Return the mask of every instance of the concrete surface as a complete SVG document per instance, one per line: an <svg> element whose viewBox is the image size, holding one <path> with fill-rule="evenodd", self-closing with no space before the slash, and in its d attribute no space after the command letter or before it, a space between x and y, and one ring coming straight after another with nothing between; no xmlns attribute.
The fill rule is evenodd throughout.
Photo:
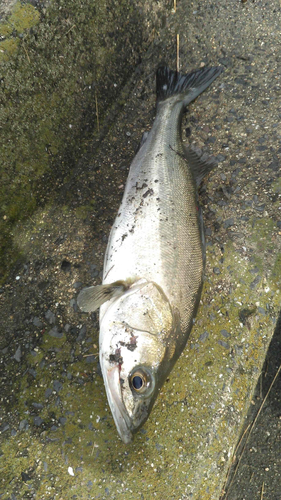
<svg viewBox="0 0 281 500"><path fill-rule="evenodd" d="M281 11L279 2L204 1L198 2L180 1L174 13L170 4L158 3L156 11L150 12L148 4L132 4L122 12L113 4L100 3L104 20L116 9L109 28L92 30L97 13L90 10L90 4L63 2L62 17L56 17L56 2L50 7L16 6L19 10L25 7L32 26L10 31L5 23L2 90L4 101L2 119L6 135L1 144L1 175L5 176L1 222L6 224L2 266L6 269L1 292L1 462L0 498L125 499L218 499L225 496L225 482L275 327L280 308L281 237L280 186L280 32ZM98 333L97 315L90 317L79 313L75 299L82 284L99 283L107 237L120 201L130 162L143 131L148 129L153 120L155 99L154 74L160 60L175 68L176 34L180 34L180 61L183 72L204 65L221 64L226 70L219 80L189 108L183 123L183 136L219 158L220 164L201 188L200 200L203 206L207 237L207 263L205 284L198 316L187 347L164 386L150 417L131 445L123 445L117 435L107 403L97 357ZM91 67L96 51L110 66L112 73ZM118 50L107 53L119 41ZM97 124L97 108L101 113Z"/></svg>

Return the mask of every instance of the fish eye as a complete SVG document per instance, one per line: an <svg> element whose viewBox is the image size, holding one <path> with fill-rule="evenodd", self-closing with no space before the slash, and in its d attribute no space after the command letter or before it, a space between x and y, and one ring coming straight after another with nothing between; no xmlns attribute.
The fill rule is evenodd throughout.
<svg viewBox="0 0 281 500"><path fill-rule="evenodd" d="M145 392L150 386L150 377L148 373L142 369L136 369L130 376L130 381L131 389L137 393L140 394Z"/></svg>

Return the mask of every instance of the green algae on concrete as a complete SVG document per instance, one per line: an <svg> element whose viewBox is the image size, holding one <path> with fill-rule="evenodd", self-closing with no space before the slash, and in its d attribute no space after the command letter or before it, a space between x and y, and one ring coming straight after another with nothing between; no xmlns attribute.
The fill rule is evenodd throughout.
<svg viewBox="0 0 281 500"><path fill-rule="evenodd" d="M271 277L271 278L276 284L279 289L281 289L281 252L277 254L272 270Z"/></svg>
<svg viewBox="0 0 281 500"><path fill-rule="evenodd" d="M25 30L29 29L33 26L39 22L40 16L39 12L32 4L26 3L17 2L13 7L11 12L7 20L1 22L0 27L2 37L10 35L13 33L19 34L23 34Z"/></svg>
<svg viewBox="0 0 281 500"><path fill-rule="evenodd" d="M220 481L213 481L214 477L224 477L235 443L245 415L253 386L253 379L258 379L261 361L261 351L266 352L280 302L279 290L271 279L262 280L257 295L258 303L244 325L238 316L242 308L252 307L251 262L245 261L245 267L236 265L241 257L230 242L226 246L220 275L212 274L210 270L220 253L219 246L208 246L209 279L205 284L200 312L188 345L160 394L149 420L130 445L124 445L119 439L107 404L103 381L97 370L96 352L88 351L87 356L95 355L90 364L82 355L83 344L71 344L70 337L54 338L45 330L38 348L26 360L26 374L17 382L19 398L18 410L23 416L23 430L1 445L3 464L2 489L16 492L21 482L21 471L29 477L21 491L22 496L35 493L39 498L49 498L56 494L58 498L73 499L76 495L83 500L89 498L142 498L143 487L147 498L186 498L207 499L218 498ZM225 280L230 280L232 289L222 286ZM36 376L29 374L35 369Z"/></svg>
<svg viewBox="0 0 281 500"><path fill-rule="evenodd" d="M39 21L40 15L37 9L30 4L23 4L18 2L13 6L12 11L7 20L0 22L0 63L8 60L15 54L20 42L20 37L22 37L25 31L36 25Z"/></svg>

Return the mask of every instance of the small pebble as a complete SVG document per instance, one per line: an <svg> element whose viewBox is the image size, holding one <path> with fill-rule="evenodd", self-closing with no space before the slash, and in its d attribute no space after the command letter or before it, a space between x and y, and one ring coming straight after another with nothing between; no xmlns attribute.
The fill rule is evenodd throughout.
<svg viewBox="0 0 281 500"><path fill-rule="evenodd" d="M33 319L33 322L34 326L39 327L37 328L41 328L43 327L43 323L42 322L39 318L35 316Z"/></svg>
<svg viewBox="0 0 281 500"><path fill-rule="evenodd" d="M51 388L47 388L44 395L45 399L48 399L52 393L53 392Z"/></svg>
<svg viewBox="0 0 281 500"><path fill-rule="evenodd" d="M254 207L255 209L256 210L260 212L263 212L265 209L265 205L264 204L259 206Z"/></svg>
<svg viewBox="0 0 281 500"><path fill-rule="evenodd" d="M73 286L75 289L81 288L80 287L84 284L82 282L75 282Z"/></svg>
<svg viewBox="0 0 281 500"><path fill-rule="evenodd" d="M29 368L28 371L28 373L34 377L35 379L37 374L37 373L35 369L31 368Z"/></svg>
<svg viewBox="0 0 281 500"><path fill-rule="evenodd" d="M261 276L258 275L251 283L250 286L251 289L253 289L259 284L261 280Z"/></svg>
<svg viewBox="0 0 281 500"><path fill-rule="evenodd" d="M68 467L68 471L69 475L74 476L74 472L72 467Z"/></svg>
<svg viewBox="0 0 281 500"><path fill-rule="evenodd" d="M204 331L199 337L199 341L203 342L208 338L209 334L207 331Z"/></svg>
<svg viewBox="0 0 281 500"><path fill-rule="evenodd" d="M45 317L49 323L50 324L55 324L55 315L52 311L48 310L45 314Z"/></svg>
<svg viewBox="0 0 281 500"><path fill-rule="evenodd" d="M226 158L224 155L220 154L216 156L217 161L219 162L223 162Z"/></svg>
<svg viewBox="0 0 281 500"><path fill-rule="evenodd" d="M64 333L59 331L57 326L54 327L47 333L52 337L57 338L62 338Z"/></svg>
<svg viewBox="0 0 281 500"><path fill-rule="evenodd" d="M53 383L53 389L57 392L61 391L63 387L63 385L60 381L56 380Z"/></svg>
<svg viewBox="0 0 281 500"><path fill-rule="evenodd" d="M17 362L20 362L22 354L21 350L21 346L19 346L16 351L13 357Z"/></svg>
<svg viewBox="0 0 281 500"><path fill-rule="evenodd" d="M34 402L32 404L33 407L39 409L43 409L43 404Z"/></svg>
<svg viewBox="0 0 281 500"><path fill-rule="evenodd" d="M234 220L235 219L231 218L226 220L225 221L223 225L226 229L234 225Z"/></svg>
<svg viewBox="0 0 281 500"><path fill-rule="evenodd" d="M19 429L20 431L28 429L29 427L28 421L25 419L21 421L19 425Z"/></svg>
<svg viewBox="0 0 281 500"><path fill-rule="evenodd" d="M229 338L230 336L230 334L227 330L223 329L219 332L226 338Z"/></svg>
<svg viewBox="0 0 281 500"><path fill-rule="evenodd" d="M74 311L74 312L78 312L79 309L75 298L72 298L70 301L70 307L72 307Z"/></svg>
<svg viewBox="0 0 281 500"><path fill-rule="evenodd" d="M34 424L39 427L43 422L43 419L39 416L35 416L33 420Z"/></svg>
<svg viewBox="0 0 281 500"><path fill-rule="evenodd" d="M86 333L86 325L83 325L80 330L79 334L76 340L78 342L80 342L85 339Z"/></svg>
<svg viewBox="0 0 281 500"><path fill-rule="evenodd" d="M4 433L6 431L10 428L9 424L7 422L3 422L0 426L0 434Z"/></svg>
<svg viewBox="0 0 281 500"><path fill-rule="evenodd" d="M230 348L230 346L227 342L220 340L218 340L218 344L219 344L225 348L228 349Z"/></svg>
<svg viewBox="0 0 281 500"><path fill-rule="evenodd" d="M91 363L95 362L96 358L94 355L90 355L86 357L86 363Z"/></svg>

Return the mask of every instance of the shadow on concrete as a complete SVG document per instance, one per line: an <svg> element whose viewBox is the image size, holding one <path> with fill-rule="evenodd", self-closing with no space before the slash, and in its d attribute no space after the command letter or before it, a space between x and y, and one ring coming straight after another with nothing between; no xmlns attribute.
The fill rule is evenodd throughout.
<svg viewBox="0 0 281 500"><path fill-rule="evenodd" d="M228 478L224 500L249 500L253 498L263 498L263 494L272 500L280 499L280 476L281 416L281 312L280 312L273 337L270 344L260 377L258 381L252 401L239 441L239 445Z"/></svg>

